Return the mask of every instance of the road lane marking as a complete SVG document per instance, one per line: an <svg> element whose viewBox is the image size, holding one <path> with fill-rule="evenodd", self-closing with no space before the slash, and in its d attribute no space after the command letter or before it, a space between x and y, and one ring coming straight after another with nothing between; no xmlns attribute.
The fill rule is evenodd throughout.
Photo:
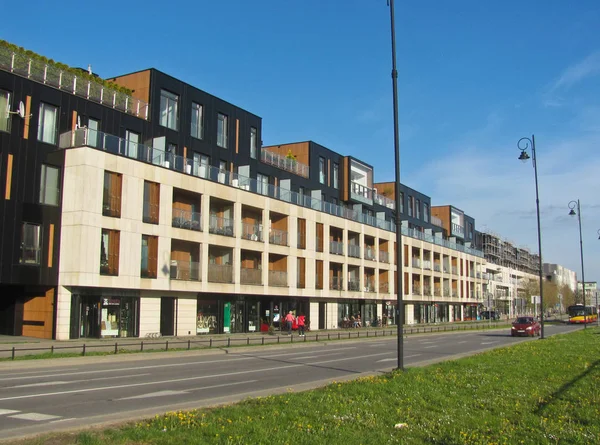
<svg viewBox="0 0 600 445"><path fill-rule="evenodd" d="M341 361L353 360L354 361L366 358L390 354L391 352L380 353L341 358L305 364L281 365L274 367L251 370L217 374L176 379L120 385L62 391L56 392L24 395L0 398L0 401L15 400L33 398L37 398L60 395L101 391L105 391L113 389L127 388L180 382L214 378L221 378L229 376L257 373L278 370L301 367L311 366Z"/></svg>
<svg viewBox="0 0 600 445"><path fill-rule="evenodd" d="M4 415L9 414L18 413L21 411L17 410L1 409L0 410L0 415Z"/></svg>
<svg viewBox="0 0 600 445"><path fill-rule="evenodd" d="M125 400L140 399L158 397L186 394L190 393L186 390L177 391L171 390L160 391L156 392L143 394L134 396L117 399L115 400Z"/></svg>
<svg viewBox="0 0 600 445"><path fill-rule="evenodd" d="M376 363L385 362L393 361L397 361L397 358L385 358L387 359L382 359L377 361Z"/></svg>
<svg viewBox="0 0 600 445"><path fill-rule="evenodd" d="M467 341L461 341L457 342L457 344L463 344L469 342Z"/></svg>
<svg viewBox="0 0 600 445"><path fill-rule="evenodd" d="M234 382L225 384L213 385L189 389L185 390L189 392L194 391L212 389L224 387L233 386L252 383L258 382L258 380L247 380L249 381Z"/></svg>
<svg viewBox="0 0 600 445"><path fill-rule="evenodd" d="M424 346L423 349L435 348L439 345L432 345L430 346Z"/></svg>
<svg viewBox="0 0 600 445"><path fill-rule="evenodd" d="M491 341L489 342L481 342L481 345L487 345L491 344L498 343L498 341Z"/></svg>
<svg viewBox="0 0 600 445"><path fill-rule="evenodd" d="M39 387L57 385L73 384L75 383L96 381L105 380L111 380L125 378L129 378L145 376L152 375L149 373L144 373L142 374L133 374L121 376L114 376L98 378L81 380L63 381L57 381L43 382L30 384L11 386L0 388L3 389L27 388L30 387Z"/></svg>
<svg viewBox="0 0 600 445"><path fill-rule="evenodd" d="M38 413L32 412L34 413L27 413L19 414L8 416L8 417L22 420L41 421L56 419L60 418L61 416L50 415Z"/></svg>

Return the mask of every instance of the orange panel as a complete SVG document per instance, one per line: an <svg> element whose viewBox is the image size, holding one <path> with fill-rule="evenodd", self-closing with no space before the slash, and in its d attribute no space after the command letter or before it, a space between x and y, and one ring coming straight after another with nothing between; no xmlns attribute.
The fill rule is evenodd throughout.
<svg viewBox="0 0 600 445"><path fill-rule="evenodd" d="M8 154L7 167L6 177L5 198L6 200L10 200L11 192L12 176L13 156L12 154Z"/></svg>
<svg viewBox="0 0 600 445"><path fill-rule="evenodd" d="M54 233L54 224L50 224L49 230L49 234L48 255L48 266L50 269L53 265L53 253Z"/></svg>
<svg viewBox="0 0 600 445"><path fill-rule="evenodd" d="M31 96L27 96L26 98L25 111L24 132L23 137L24 139L28 139L29 127L30 123L31 105Z"/></svg>

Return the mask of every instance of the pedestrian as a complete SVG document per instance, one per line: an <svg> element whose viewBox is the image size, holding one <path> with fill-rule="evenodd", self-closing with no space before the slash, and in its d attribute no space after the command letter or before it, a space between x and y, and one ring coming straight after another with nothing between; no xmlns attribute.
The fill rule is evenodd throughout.
<svg viewBox="0 0 600 445"><path fill-rule="evenodd" d="M299 314L297 318L297 323L300 337L304 337L305 335L305 316L301 313Z"/></svg>
<svg viewBox="0 0 600 445"><path fill-rule="evenodd" d="M292 311L289 311L285 318L286 326L287 324L288 335L291 335L292 333L292 328L294 317L292 313Z"/></svg>

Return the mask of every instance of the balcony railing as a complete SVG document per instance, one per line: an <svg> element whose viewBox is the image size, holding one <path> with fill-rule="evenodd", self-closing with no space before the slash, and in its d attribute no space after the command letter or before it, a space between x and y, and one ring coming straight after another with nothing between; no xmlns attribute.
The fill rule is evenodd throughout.
<svg viewBox="0 0 600 445"><path fill-rule="evenodd" d="M368 278L365 280L365 284L364 291L367 292L373 293L377 291L376 290L375 283L373 278Z"/></svg>
<svg viewBox="0 0 600 445"><path fill-rule="evenodd" d="M433 270L436 272L441 272L441 264L439 263L434 263L433 266Z"/></svg>
<svg viewBox="0 0 600 445"><path fill-rule="evenodd" d="M343 243L341 242L334 241L330 241L330 252L331 254L344 255Z"/></svg>
<svg viewBox="0 0 600 445"><path fill-rule="evenodd" d="M258 285L262 285L262 270L254 268L241 268L240 273L240 280L241 284Z"/></svg>
<svg viewBox="0 0 600 445"><path fill-rule="evenodd" d="M440 297L441 295L441 289L439 288L434 288L434 296Z"/></svg>
<svg viewBox="0 0 600 445"><path fill-rule="evenodd" d="M430 296L432 295L430 287L424 286L423 289L423 295L426 296Z"/></svg>
<svg viewBox="0 0 600 445"><path fill-rule="evenodd" d="M451 224L452 231L451 232L452 235L456 235L462 237L464 236L464 227L458 224L452 223Z"/></svg>
<svg viewBox="0 0 600 445"><path fill-rule="evenodd" d="M268 273L269 282L269 286L280 287L285 287L288 285L287 282L287 272L285 271L277 271L270 270Z"/></svg>
<svg viewBox="0 0 600 445"><path fill-rule="evenodd" d="M202 231L201 222L201 214L198 212L194 212L185 210L177 209L173 209L172 226L173 227L181 228L191 230Z"/></svg>
<svg viewBox="0 0 600 445"><path fill-rule="evenodd" d="M458 275L458 270L457 266L452 266L451 270L453 275Z"/></svg>
<svg viewBox="0 0 600 445"><path fill-rule="evenodd" d="M288 244L288 232L286 231L275 229L271 229L269 235L269 240L270 244L273 244L283 246L287 246Z"/></svg>
<svg viewBox="0 0 600 445"><path fill-rule="evenodd" d="M209 224L209 233L214 234L233 237L234 235L234 223L233 219L226 218L217 216L215 214L211 214Z"/></svg>
<svg viewBox="0 0 600 445"><path fill-rule="evenodd" d="M431 216L431 224L435 225L435 226L443 228L443 224L441 219L439 217L432 215Z"/></svg>
<svg viewBox="0 0 600 445"><path fill-rule="evenodd" d="M89 146L113 154L160 166L208 180L255 193L259 190L257 180L235 173L225 172L215 167L195 164L189 159L141 144L137 144L118 137L101 132L84 128L61 134L59 144L61 149ZM383 220L346 207L322 201L307 195L269 185L266 196L276 199L368 225L392 232L396 230L392 221ZM483 252L451 242L440 237L422 233L406 227L401 227L402 235L432 243L482 258Z"/></svg>
<svg viewBox="0 0 600 445"><path fill-rule="evenodd" d="M421 260L418 258L412 258L412 267L415 268L421 268Z"/></svg>
<svg viewBox="0 0 600 445"><path fill-rule="evenodd" d="M379 253L379 260L380 262L389 263L389 252L380 250Z"/></svg>
<svg viewBox="0 0 600 445"><path fill-rule="evenodd" d="M301 249L305 249L306 247L306 237L304 233L298 232L297 233L297 248Z"/></svg>
<svg viewBox="0 0 600 445"><path fill-rule="evenodd" d="M351 182L351 199L372 205L373 201L373 190L361 184L355 182Z"/></svg>
<svg viewBox="0 0 600 445"><path fill-rule="evenodd" d="M242 238L248 240L262 242L263 240L263 235L262 224L256 223L250 223L242 222Z"/></svg>
<svg viewBox="0 0 600 445"><path fill-rule="evenodd" d="M334 277L331 277L330 286L330 290L343 290L343 281L340 277L336 276L332 276Z"/></svg>
<svg viewBox="0 0 600 445"><path fill-rule="evenodd" d="M388 198L375 192L374 191L373 201L376 203L391 209L394 210L395 208L395 201Z"/></svg>
<svg viewBox="0 0 600 445"><path fill-rule="evenodd" d="M455 298L458 297L458 291L453 289L451 295L451 296Z"/></svg>
<svg viewBox="0 0 600 445"><path fill-rule="evenodd" d="M365 259L375 261L376 257L376 253L374 248L372 247L366 247L365 250Z"/></svg>
<svg viewBox="0 0 600 445"><path fill-rule="evenodd" d="M12 51L8 48L0 46L0 69L16 74L29 79L87 99L95 102L148 120L149 107L147 103L123 93L104 86L97 82L80 77L70 71L65 71L52 64L47 64L42 61L31 58L24 54Z"/></svg>
<svg viewBox="0 0 600 445"><path fill-rule="evenodd" d="M261 149L261 160L262 162L292 173L305 178L309 178L309 166L306 165L282 155L269 151L265 149Z"/></svg>
<svg viewBox="0 0 600 445"><path fill-rule="evenodd" d="M233 270L231 265L208 264L208 281L218 283L233 283Z"/></svg>
<svg viewBox="0 0 600 445"><path fill-rule="evenodd" d="M200 281L200 263L191 261L171 260L170 265L170 279L174 280L193 281Z"/></svg>
<svg viewBox="0 0 600 445"><path fill-rule="evenodd" d="M143 201L143 222L151 224L158 224L159 220L159 204L155 202L149 201Z"/></svg>
<svg viewBox="0 0 600 445"><path fill-rule="evenodd" d="M382 281L380 278L379 287L379 292L382 293L389 293L389 282L385 281Z"/></svg>
<svg viewBox="0 0 600 445"><path fill-rule="evenodd" d="M352 291L356 292L360 291L360 280L356 279L350 279L348 282L348 291Z"/></svg>
<svg viewBox="0 0 600 445"><path fill-rule="evenodd" d="M412 293L414 295L421 295L421 286L416 284L413 284L413 288Z"/></svg>
<svg viewBox="0 0 600 445"><path fill-rule="evenodd" d="M360 246L353 244L348 244L348 256L356 258L360 258Z"/></svg>
<svg viewBox="0 0 600 445"><path fill-rule="evenodd" d="M426 270L430 270L432 269L432 265L431 261L427 260L426 260L422 262L422 268Z"/></svg>

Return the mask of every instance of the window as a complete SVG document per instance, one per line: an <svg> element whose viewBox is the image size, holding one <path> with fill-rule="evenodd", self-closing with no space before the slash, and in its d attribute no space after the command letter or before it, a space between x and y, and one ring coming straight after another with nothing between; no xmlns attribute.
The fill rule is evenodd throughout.
<svg viewBox="0 0 600 445"><path fill-rule="evenodd" d="M470 221L468 224L468 235L469 239L472 239L473 237L473 225Z"/></svg>
<svg viewBox="0 0 600 445"><path fill-rule="evenodd" d="M400 192L400 210L399 208L400 213L404 213L404 193L402 192Z"/></svg>
<svg viewBox="0 0 600 445"><path fill-rule="evenodd" d="M425 222L429 222L429 206L427 203L423 203L423 218Z"/></svg>
<svg viewBox="0 0 600 445"><path fill-rule="evenodd" d="M41 103L40 105L38 121L38 140L50 144L56 144L58 117L58 108L49 104Z"/></svg>
<svg viewBox="0 0 600 445"><path fill-rule="evenodd" d="M322 185L326 183L326 167L325 158L321 157L319 157L319 181Z"/></svg>
<svg viewBox="0 0 600 445"><path fill-rule="evenodd" d="M173 169L175 169L175 166L177 158L177 145L175 144L169 143L167 148L165 167Z"/></svg>
<svg viewBox="0 0 600 445"><path fill-rule="evenodd" d="M297 258L297 287L300 288L305 288L306 265L306 259L302 257L298 257L300 258Z"/></svg>
<svg viewBox="0 0 600 445"><path fill-rule="evenodd" d="M303 206L306 205L305 202L305 188L300 186L298 190L298 204Z"/></svg>
<svg viewBox="0 0 600 445"><path fill-rule="evenodd" d="M11 110L11 100L10 102L11 97L9 92L4 90L0 90L0 131L10 132L11 115L9 113Z"/></svg>
<svg viewBox="0 0 600 445"><path fill-rule="evenodd" d="M193 175L198 176L204 178L208 178L209 166L210 160L208 156L198 153L193 153Z"/></svg>
<svg viewBox="0 0 600 445"><path fill-rule="evenodd" d="M159 123L160 125L174 130L178 130L178 96L165 90L161 90L160 105L160 112Z"/></svg>
<svg viewBox="0 0 600 445"><path fill-rule="evenodd" d="M140 138L139 134L129 130L126 130L126 150L125 154L126 156L134 159L138 159L138 147Z"/></svg>
<svg viewBox="0 0 600 445"><path fill-rule="evenodd" d="M257 192L261 194L266 195L268 194L269 178L268 176L258 173L257 176Z"/></svg>
<svg viewBox="0 0 600 445"><path fill-rule="evenodd" d="M297 221L298 223L298 233L297 248L301 249L305 249L306 247L306 219L300 218L299 217Z"/></svg>
<svg viewBox="0 0 600 445"><path fill-rule="evenodd" d="M198 139L203 139L203 106L199 104L192 102L191 125L191 136Z"/></svg>
<svg viewBox="0 0 600 445"><path fill-rule="evenodd" d="M228 144L228 116L224 115L225 114L218 113L217 145L223 148L227 148Z"/></svg>
<svg viewBox="0 0 600 445"><path fill-rule="evenodd" d="M141 278L157 278L157 258L158 236L142 235L141 260Z"/></svg>
<svg viewBox="0 0 600 445"><path fill-rule="evenodd" d="M251 126L250 131L250 157L254 159L256 159L257 153L257 129Z"/></svg>
<svg viewBox="0 0 600 445"><path fill-rule="evenodd" d="M412 216L413 215L414 199L412 196L409 196L408 199L408 216Z"/></svg>
<svg viewBox="0 0 600 445"><path fill-rule="evenodd" d="M105 275L111 275L115 276L118 275L119 269L119 256L120 232L114 230L102 229L101 240L100 265L100 274Z"/></svg>
<svg viewBox="0 0 600 445"><path fill-rule="evenodd" d="M40 265L41 247L41 227L39 224L23 223L22 227L21 242L21 249L20 264L35 265Z"/></svg>
<svg viewBox="0 0 600 445"><path fill-rule="evenodd" d="M421 203L419 199L416 199L415 210L415 217L418 219L422 218L421 217L421 207L420 205Z"/></svg>
<svg viewBox="0 0 600 445"><path fill-rule="evenodd" d="M39 200L40 204L59 206L59 168L47 165L41 165L40 184L40 191Z"/></svg>
<svg viewBox="0 0 600 445"><path fill-rule="evenodd" d="M147 181L144 181L143 213L143 222L153 224L158 224L159 220L159 184Z"/></svg>
<svg viewBox="0 0 600 445"><path fill-rule="evenodd" d="M103 201L102 214L105 216L115 217L120 218L122 183L122 175L105 170L104 175Z"/></svg>
<svg viewBox="0 0 600 445"><path fill-rule="evenodd" d="M100 122L92 118L88 118L88 145L92 147L98 147L98 140L99 136L98 132L100 127Z"/></svg>
<svg viewBox="0 0 600 445"><path fill-rule="evenodd" d="M339 164L335 163L333 165L333 187L337 189L339 188Z"/></svg>

